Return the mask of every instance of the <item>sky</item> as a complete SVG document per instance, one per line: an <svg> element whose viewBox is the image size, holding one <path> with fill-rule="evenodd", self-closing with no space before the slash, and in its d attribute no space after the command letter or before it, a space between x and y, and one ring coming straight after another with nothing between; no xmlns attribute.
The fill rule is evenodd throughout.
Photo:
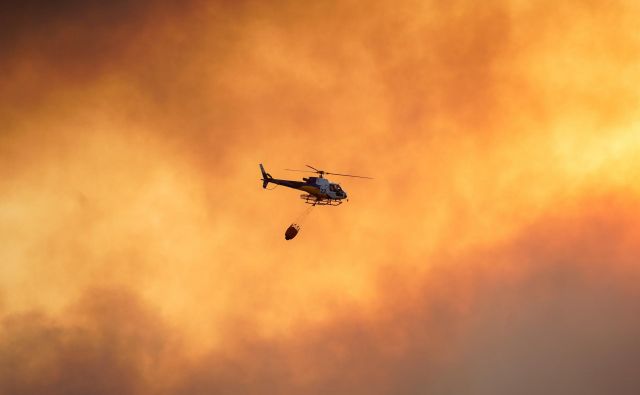
<svg viewBox="0 0 640 395"><path fill-rule="evenodd" d="M640 125L640 5L635 1L330 1L28 1L0 4L0 394L44 394L353 394L636 394L640 392ZM297 238L285 242L283 231L307 209L294 189L262 190L259 162L276 178L298 179L300 174L283 171L309 164L329 171L370 176L375 180L338 178L350 201L338 207L316 207L304 220Z"/></svg>

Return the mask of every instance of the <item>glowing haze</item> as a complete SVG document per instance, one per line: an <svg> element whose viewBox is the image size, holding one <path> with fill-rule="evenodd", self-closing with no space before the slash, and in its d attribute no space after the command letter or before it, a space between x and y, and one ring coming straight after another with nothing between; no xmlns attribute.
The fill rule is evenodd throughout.
<svg viewBox="0 0 640 395"><path fill-rule="evenodd" d="M639 394L640 272L640 6L634 1L460 1L357 2L233 1L205 2L23 2L0 9L0 323L0 394ZM333 171L374 176L375 180L341 179L351 201L338 208L314 208L295 240L284 242L284 230L305 208L294 190L263 191L259 179L259 162L278 178L299 178L281 169L309 164Z"/></svg>

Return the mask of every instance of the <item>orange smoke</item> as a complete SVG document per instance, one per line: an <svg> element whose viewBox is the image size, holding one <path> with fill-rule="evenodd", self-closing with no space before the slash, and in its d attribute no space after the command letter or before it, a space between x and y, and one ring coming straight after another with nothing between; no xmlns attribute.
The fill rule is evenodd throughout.
<svg viewBox="0 0 640 395"><path fill-rule="evenodd" d="M638 6L629 2L529 4L514 0L475 4L469 1L323 4L239 2L137 3L62 2L54 7L34 2L2 6L0 107L0 239L4 241L0 256L0 388L2 393L425 393L594 393L599 388L614 388L616 393L636 393L640 385L629 370L637 347L637 246L640 131L637 22ZM258 180L260 161L275 177L297 178L281 169L309 164L334 171L375 176L374 181L340 180L351 201L339 208L315 208L294 241L284 243L284 230L305 208L292 190L263 191Z"/></svg>

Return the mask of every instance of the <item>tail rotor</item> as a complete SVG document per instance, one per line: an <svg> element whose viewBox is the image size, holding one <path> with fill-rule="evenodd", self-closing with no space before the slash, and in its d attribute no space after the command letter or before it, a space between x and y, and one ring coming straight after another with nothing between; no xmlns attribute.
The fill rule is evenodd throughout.
<svg viewBox="0 0 640 395"><path fill-rule="evenodd" d="M266 172L262 164L259 164L262 175L263 178L261 179L263 182L263 189L267 189L266 188L268 184L273 178L270 174Z"/></svg>

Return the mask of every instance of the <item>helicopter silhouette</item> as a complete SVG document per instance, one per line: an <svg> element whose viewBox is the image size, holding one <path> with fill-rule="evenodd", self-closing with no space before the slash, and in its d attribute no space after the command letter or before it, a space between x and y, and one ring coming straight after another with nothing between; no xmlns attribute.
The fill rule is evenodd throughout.
<svg viewBox="0 0 640 395"><path fill-rule="evenodd" d="M270 174L266 172L262 164L259 164L262 175L263 187L265 190L270 183L307 192L299 197L306 203L314 206L318 205L337 206L348 200L346 191L342 189L338 183L334 183L325 178L324 175L332 175L359 178L372 179L372 177L335 173L317 169L309 165L304 165L313 170L284 169L288 171L316 173L319 177L305 177L300 181L279 179L273 178Z"/></svg>

